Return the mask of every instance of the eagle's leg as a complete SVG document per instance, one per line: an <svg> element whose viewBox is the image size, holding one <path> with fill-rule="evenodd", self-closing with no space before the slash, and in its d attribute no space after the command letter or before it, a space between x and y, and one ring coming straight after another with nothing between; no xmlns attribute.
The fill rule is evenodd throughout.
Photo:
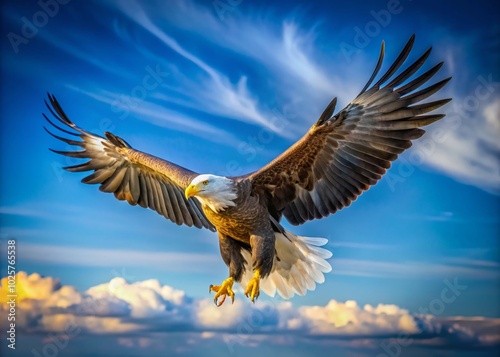
<svg viewBox="0 0 500 357"><path fill-rule="evenodd" d="M242 255L241 252L242 247L240 243L232 238L219 232L219 240L221 256L226 264L229 268L229 278L223 281L221 285L219 286L210 285L209 292L213 291L216 292L214 299L215 304L219 307L223 304L227 296L230 296L233 303L234 303L234 294L232 287L235 281L240 281L242 276L245 264L245 260ZM219 303L218 301L219 297L223 297Z"/></svg>
<svg viewBox="0 0 500 357"><path fill-rule="evenodd" d="M232 287L234 283L234 279L231 277L227 278L229 279L224 280L220 286L218 285L210 285L209 290L209 292L213 291L216 293L214 299L214 303L219 307L224 303L227 296L231 296L232 303L234 303L234 293L232 289ZM219 297L221 297L222 295L222 299L219 303L218 301Z"/></svg>
<svg viewBox="0 0 500 357"><path fill-rule="evenodd" d="M253 303L260 296L260 279L268 276L272 269L274 260L275 248L275 238L274 234L271 230L269 234L259 235L253 234L250 238L250 243L252 251L252 265L254 269L254 277L249 282L245 290L245 294Z"/></svg>
<svg viewBox="0 0 500 357"><path fill-rule="evenodd" d="M245 295L246 296L250 298L252 302L256 302L254 301L259 297L260 293L259 284L260 286L260 271L261 270L257 269L254 272L254 276L248 283L244 293Z"/></svg>

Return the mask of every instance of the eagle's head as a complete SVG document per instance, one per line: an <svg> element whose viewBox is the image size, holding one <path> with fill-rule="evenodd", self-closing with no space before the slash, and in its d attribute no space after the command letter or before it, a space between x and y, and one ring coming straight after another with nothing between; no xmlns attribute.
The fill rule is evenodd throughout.
<svg viewBox="0 0 500 357"><path fill-rule="evenodd" d="M204 205L206 205L216 212L223 210L230 206L235 206L236 204L234 201L237 197L234 181L225 177L207 174L196 176L185 190L185 195L186 199L194 196Z"/></svg>

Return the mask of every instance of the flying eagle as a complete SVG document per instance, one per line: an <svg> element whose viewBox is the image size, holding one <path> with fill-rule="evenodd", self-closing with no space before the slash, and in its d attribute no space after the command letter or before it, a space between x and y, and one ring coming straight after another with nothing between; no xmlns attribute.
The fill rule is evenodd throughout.
<svg viewBox="0 0 500 357"><path fill-rule="evenodd" d="M245 289L245 295L255 302L261 290L273 297L276 292L285 299L297 294L302 295L324 281L324 274L332 269L327 260L332 252L320 247L327 243L327 239L296 236L279 224L283 217L294 226L310 220L323 218L349 205L363 192L378 181L398 156L412 145L411 141L424 135L422 127L443 118L445 114L426 114L442 106L452 99L444 99L421 103L428 97L440 90L451 78L445 79L420 89L442 67L443 61L424 73L412 78L428 58L431 48L405 69L396 74L409 55L414 43L414 34L395 61L381 78L372 85L382 65L384 54L384 41L374 72L357 97L335 115L336 97L332 100L316 122L303 137L275 159L257 171L242 176L224 177L208 174L200 174L133 148L123 139L107 131L103 137L81 129L70 120L54 96L49 94L50 106L46 103L53 116L72 131L58 126L44 114L48 122L60 131L78 138L71 139L48 132L57 139L82 149L73 151L53 151L66 156L90 160L80 164L64 168L71 172L93 171L81 181L87 184L99 184L100 191L113 193L117 199L152 210L177 224L209 229L218 233L221 255L229 270L229 277L219 285L210 285L209 290L215 292L214 302L220 307L228 295L234 303L233 283L238 281Z"/></svg>

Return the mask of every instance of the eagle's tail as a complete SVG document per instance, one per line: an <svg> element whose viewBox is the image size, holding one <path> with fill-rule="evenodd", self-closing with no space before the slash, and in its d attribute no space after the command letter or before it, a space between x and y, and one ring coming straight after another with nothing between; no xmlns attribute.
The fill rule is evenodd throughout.
<svg viewBox="0 0 500 357"><path fill-rule="evenodd" d="M282 298L287 299L291 298L294 294L305 295L308 290L315 290L316 285L325 282L324 273L330 272L332 268L326 259L330 258L333 254L328 250L320 247L326 244L328 240L324 238L315 238L298 236L288 231L284 231L284 233L275 233L276 241L276 253L272 271L269 276L261 280L260 289L268 295L274 297L277 291ZM253 275L252 270L248 267L252 266L247 263L245 274L240 282L244 288ZM251 257L249 251L244 251L244 255L247 262L251 262Z"/></svg>

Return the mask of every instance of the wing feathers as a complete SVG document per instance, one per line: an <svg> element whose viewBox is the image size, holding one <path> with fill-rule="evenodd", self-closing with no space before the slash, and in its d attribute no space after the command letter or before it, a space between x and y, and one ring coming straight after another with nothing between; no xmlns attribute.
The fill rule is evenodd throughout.
<svg viewBox="0 0 500 357"><path fill-rule="evenodd" d="M450 98L421 103L447 85L450 77L422 88L440 69L444 63L439 63L415 78L410 79L423 65L430 55L430 48L416 60L405 68L401 69L408 58L414 43L414 36L412 36L397 58L381 78L372 85L381 68L384 55L384 42L382 45L380 55L373 73L360 94L340 112L334 115L335 98L326 108L316 123L305 136L277 158L257 172L245 177L251 180L255 192L264 195L273 211L281 212L293 224L300 224L312 219L324 217L348 205L372 185L374 185L403 151L411 147L411 141L423 135L425 131L420 128L443 118L444 114L427 114L449 102Z"/></svg>
<svg viewBox="0 0 500 357"><path fill-rule="evenodd" d="M387 84L387 88L388 87L394 88L398 86L415 73L425 62L429 56L431 52L432 48L429 48L424 54L405 70L390 82Z"/></svg>
<svg viewBox="0 0 500 357"><path fill-rule="evenodd" d="M367 90L377 75L382 65L385 53L385 45L384 41L382 41L380 53L378 61L376 66L370 78L366 84L358 95L358 97Z"/></svg>
<svg viewBox="0 0 500 357"><path fill-rule="evenodd" d="M109 192L111 193L117 191L121 184L124 176L125 176L127 169L126 167L119 167L110 177L103 182L99 188L102 192Z"/></svg>
<svg viewBox="0 0 500 357"><path fill-rule="evenodd" d="M435 75L440 68L441 68L444 63L445 62L441 62L420 76L403 86L396 90L396 92L403 96L406 94L411 92L422 85Z"/></svg>
<svg viewBox="0 0 500 357"><path fill-rule="evenodd" d="M140 172L138 172L139 185L140 189L140 196L138 202L138 203L141 207L146 208L149 206L148 194L148 190L145 175Z"/></svg>
<svg viewBox="0 0 500 357"><path fill-rule="evenodd" d="M95 184L103 182L108 178L114 173L114 171L110 169L101 169L94 171L92 174L87 176L81 180L82 183L89 184Z"/></svg>
<svg viewBox="0 0 500 357"><path fill-rule="evenodd" d="M325 109L324 111L320 117L316 125L321 125L332 117L336 106L337 100L336 96Z"/></svg>
<svg viewBox="0 0 500 357"><path fill-rule="evenodd" d="M103 137L87 132L75 125L64 112L54 96L49 95L50 106L46 101L47 106L53 117L76 132L69 131L57 125L45 115L46 120L56 129L66 134L77 137L81 140L73 140L58 136L45 129L52 136L68 144L82 148L82 150L69 151L51 150L58 154L70 157L89 160L80 164L64 167L71 172L77 172L94 171L81 180L87 184L100 184L99 189L104 192L113 193L118 200L125 200L130 204L152 209L179 225L184 224L201 228L215 229L209 222L195 200L185 200L183 193L188 184L197 174L167 161L134 150L126 141L107 131Z"/></svg>
<svg viewBox="0 0 500 357"><path fill-rule="evenodd" d="M141 189L139 179L139 175L135 167L130 165L129 170L130 172L129 187L132 198L132 202L136 203L139 201L141 194ZM130 200L129 203L131 203Z"/></svg>
<svg viewBox="0 0 500 357"><path fill-rule="evenodd" d="M412 94L406 96L402 98L410 104L416 103L421 101L425 99L438 91L448 83L448 81L452 78L447 78L437 83Z"/></svg>
<svg viewBox="0 0 500 357"><path fill-rule="evenodd" d="M396 72L401 66L405 61L410 53L414 43L415 37L414 33L410 38L409 40L398 57L388 70L380 79L374 86L374 87L378 87L382 84Z"/></svg>

